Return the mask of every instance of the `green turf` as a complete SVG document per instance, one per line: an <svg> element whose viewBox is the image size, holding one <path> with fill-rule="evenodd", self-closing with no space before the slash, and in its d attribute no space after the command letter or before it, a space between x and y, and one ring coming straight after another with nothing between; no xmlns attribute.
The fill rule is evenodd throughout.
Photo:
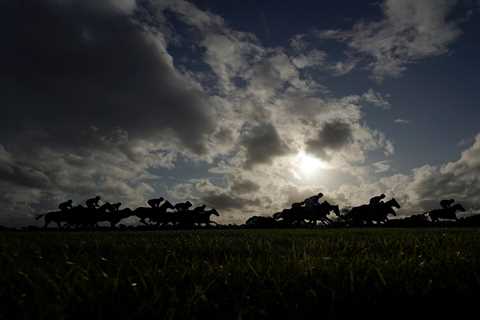
<svg viewBox="0 0 480 320"><path fill-rule="evenodd" d="M32 318L39 319L80 318L103 319L112 317L134 319L155 317L160 319L181 318L242 319L319 317L334 318L353 313L375 313L392 312L399 315L416 306L427 310L434 306L469 306L480 296L480 231L476 229L448 230L376 230L218 230L151 232L4 232L0 234L0 318L11 319Z"/></svg>

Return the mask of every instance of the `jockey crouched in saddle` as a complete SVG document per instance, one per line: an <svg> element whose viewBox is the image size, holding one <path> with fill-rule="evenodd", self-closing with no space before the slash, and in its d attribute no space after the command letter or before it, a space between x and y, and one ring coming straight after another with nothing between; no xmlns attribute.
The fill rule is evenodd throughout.
<svg viewBox="0 0 480 320"><path fill-rule="evenodd" d="M95 210L100 207L99 200L100 202L101 198L100 196L96 196L96 197L88 199L85 202L88 209L92 209Z"/></svg>
<svg viewBox="0 0 480 320"><path fill-rule="evenodd" d="M163 197L158 197L160 198L156 198L148 200L147 203L151 208L156 209L154 208L159 208L161 203L164 199Z"/></svg>
<svg viewBox="0 0 480 320"><path fill-rule="evenodd" d="M64 202L63 202L58 205L58 207L62 212L66 212L72 209L73 207L73 202L72 200L68 200Z"/></svg>
<svg viewBox="0 0 480 320"><path fill-rule="evenodd" d="M444 199L440 201L440 205L442 208L443 209L447 209L451 207L451 205L456 201L453 199Z"/></svg>
<svg viewBox="0 0 480 320"><path fill-rule="evenodd" d="M188 210L192 205L193 204L189 201L185 201L187 202L179 203L175 204L174 207L178 212L187 212Z"/></svg>
<svg viewBox="0 0 480 320"><path fill-rule="evenodd" d="M323 197L323 193L317 193L319 194L310 197L304 200L303 202L307 208L314 208L320 206L319 199Z"/></svg>
<svg viewBox="0 0 480 320"><path fill-rule="evenodd" d="M381 195L372 197L369 201L369 206L373 208L375 208L379 206L379 205L384 203L383 200L386 197L385 194L382 193Z"/></svg>

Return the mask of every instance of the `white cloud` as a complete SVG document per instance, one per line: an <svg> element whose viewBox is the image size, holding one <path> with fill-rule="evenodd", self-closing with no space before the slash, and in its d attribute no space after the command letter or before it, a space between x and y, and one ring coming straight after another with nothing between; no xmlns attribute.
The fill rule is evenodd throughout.
<svg viewBox="0 0 480 320"><path fill-rule="evenodd" d="M410 124L411 121L406 119L398 118L394 120L394 123L401 124Z"/></svg>
<svg viewBox="0 0 480 320"><path fill-rule="evenodd" d="M381 20L373 22L358 22L350 31L330 30L318 33L321 38L337 39L346 43L354 50L367 59L374 78L380 82L386 76L399 76L405 71L408 65L422 59L447 53L449 45L455 41L461 34L458 21L449 20L449 15L452 11L457 1L447 0L426 0L422 1L412 0L387 0L382 4L383 16Z"/></svg>
<svg viewBox="0 0 480 320"><path fill-rule="evenodd" d="M144 25L145 34L136 31L118 43L132 50L120 50L115 61L138 61L130 55L142 49L149 64L139 70L147 73L145 79L139 71L135 79L128 77L129 86L116 87L125 76L120 72L109 80L103 71L102 91L96 94L103 97L110 84L114 94L108 95L102 104L92 104L90 111L102 119L102 115L112 113L106 124L86 116L87 122L75 121L79 128L73 136L60 135L60 141L53 139L58 132L31 133L17 136L20 145L35 135L35 149L30 141L24 148L0 147L1 204L8 203L12 211L28 204L29 212L55 208L55 203L71 196L77 201L96 193L117 199L131 206L141 205L145 198L157 192L154 187L159 178L149 172L156 168L174 168L178 158L183 157L194 162L202 161L212 166L206 175L223 176L226 185L214 183L208 178L184 181L172 188L171 195L180 201L189 198L222 207L227 218L222 221L238 221L245 211L271 213L295 198L327 187L316 181L296 181L290 159L298 152L307 148L309 142L319 140L314 144L337 171L354 176L363 175L370 151L381 151L387 158L394 153L393 144L385 135L367 124L362 111L363 104L372 104L384 108L389 108L388 96L371 90L361 95L336 97L321 83L307 76L302 69L312 67L332 68L326 61L326 53L318 49L307 50L303 37L292 39L292 49L264 47L253 34L232 30L220 16L201 10L188 1L155 1L159 26L153 30ZM191 70L169 51L174 44L193 51L192 60L209 70ZM177 35L166 11L187 25L191 38ZM357 63L352 61L335 66L338 73L348 72ZM115 2L121 10L131 10L130 1ZM333 123L341 123L343 131L323 130ZM345 133L343 141L337 142L332 133ZM376 168L386 171L387 162L378 162ZM62 117L68 128L73 115ZM112 108L104 111L104 104Z"/></svg>
<svg viewBox="0 0 480 320"><path fill-rule="evenodd" d="M362 95L362 98L367 102L375 106L377 106L383 109L390 109L391 106L389 100L388 102L389 95L388 94L384 96L370 88L367 92Z"/></svg>

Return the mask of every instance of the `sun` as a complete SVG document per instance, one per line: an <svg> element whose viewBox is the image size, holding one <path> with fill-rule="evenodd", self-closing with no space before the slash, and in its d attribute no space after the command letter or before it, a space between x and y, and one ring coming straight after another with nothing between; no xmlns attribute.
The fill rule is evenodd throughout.
<svg viewBox="0 0 480 320"><path fill-rule="evenodd" d="M294 163L295 170L303 176L308 176L313 174L317 172L322 169L329 169L330 165L324 161L306 153L304 151L300 151L295 158Z"/></svg>

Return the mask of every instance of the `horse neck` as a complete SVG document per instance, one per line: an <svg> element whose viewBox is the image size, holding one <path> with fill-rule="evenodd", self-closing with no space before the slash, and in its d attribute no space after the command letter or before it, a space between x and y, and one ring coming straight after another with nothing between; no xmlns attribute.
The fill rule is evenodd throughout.
<svg viewBox="0 0 480 320"><path fill-rule="evenodd" d="M214 209L210 209L212 210L204 211L204 215L205 214L209 217L212 215L214 215Z"/></svg>
<svg viewBox="0 0 480 320"><path fill-rule="evenodd" d="M166 201L158 208L162 211L165 211L170 208L171 209L175 208L174 207L170 202Z"/></svg>
<svg viewBox="0 0 480 320"><path fill-rule="evenodd" d="M392 208L396 205L395 204L396 200L392 199L384 203L385 206L391 209Z"/></svg>
<svg viewBox="0 0 480 320"><path fill-rule="evenodd" d="M460 204L456 204L448 208L449 210L450 211L454 213L457 211L461 211L460 210L461 205Z"/></svg>

